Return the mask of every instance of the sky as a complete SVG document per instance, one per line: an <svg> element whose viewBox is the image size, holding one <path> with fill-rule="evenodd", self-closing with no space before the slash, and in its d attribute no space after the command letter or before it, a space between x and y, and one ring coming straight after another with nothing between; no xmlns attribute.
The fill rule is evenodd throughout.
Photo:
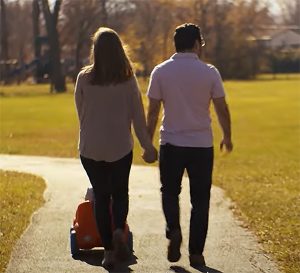
<svg viewBox="0 0 300 273"><path fill-rule="evenodd" d="M277 1L272 0L268 0L266 1L268 5L270 8L271 13L275 15L281 14L280 13L280 8L277 2Z"/></svg>

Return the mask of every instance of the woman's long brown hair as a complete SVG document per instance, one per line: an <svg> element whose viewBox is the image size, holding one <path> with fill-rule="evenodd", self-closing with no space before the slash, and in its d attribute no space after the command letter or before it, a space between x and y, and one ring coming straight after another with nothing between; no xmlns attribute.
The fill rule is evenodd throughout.
<svg viewBox="0 0 300 273"><path fill-rule="evenodd" d="M115 84L123 82L129 80L133 75L133 70L130 61L125 52L122 42L119 37L117 33L113 30L109 28L100 27L95 33L92 38L93 44L91 48L90 59L91 64L83 68L84 71L91 75L91 84L98 85L104 85Z"/></svg>

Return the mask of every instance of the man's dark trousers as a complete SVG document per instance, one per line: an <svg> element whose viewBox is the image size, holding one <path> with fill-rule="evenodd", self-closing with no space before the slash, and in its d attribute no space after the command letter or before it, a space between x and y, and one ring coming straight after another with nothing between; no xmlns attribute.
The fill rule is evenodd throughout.
<svg viewBox="0 0 300 273"><path fill-rule="evenodd" d="M190 185L190 195L192 208L190 222L189 249L189 254L202 254L204 247L207 233L210 195L212 181L213 159L214 158L213 147L206 148L196 147L181 147L172 145L168 143L160 146L160 150L159 161L163 209L167 224L166 231L167 239L173 230L180 229L180 219L179 196L181 189L182 178L185 168L188 174Z"/></svg>

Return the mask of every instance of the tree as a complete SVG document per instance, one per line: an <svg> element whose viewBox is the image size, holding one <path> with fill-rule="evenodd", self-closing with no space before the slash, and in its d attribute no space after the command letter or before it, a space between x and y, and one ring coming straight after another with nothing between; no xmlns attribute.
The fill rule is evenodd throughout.
<svg viewBox="0 0 300 273"><path fill-rule="evenodd" d="M55 3L53 12L50 11L48 0L40 0L41 5L46 25L47 30L50 49L50 76L51 82L56 92L62 92L66 91L65 77L62 72L62 67L60 59L60 49L59 36L57 28L58 18L62 0L56 0Z"/></svg>
<svg viewBox="0 0 300 273"><path fill-rule="evenodd" d="M135 0L133 2L135 6L134 16L136 17L132 21L131 26L134 30L135 39L136 41L133 47L134 52L136 57L141 63L140 71L143 76L148 76L156 62L154 52L157 52L158 42L158 35L157 37L158 29L156 28L160 6L157 5L157 1L152 2Z"/></svg>
<svg viewBox="0 0 300 273"><path fill-rule="evenodd" d="M0 4L1 8L1 13L0 38L0 82L3 78L4 82L5 84L6 82L6 62L8 59L8 40L6 14L6 6L4 0L1 0Z"/></svg>
<svg viewBox="0 0 300 273"><path fill-rule="evenodd" d="M138 61L139 65L139 72L144 76L148 76L153 68L157 63L162 61L169 56L171 50L173 51L173 47L170 51L171 45L173 43L171 33L174 29L176 25L176 18L179 13L177 11L178 3L173 1L167 0L144 1L135 0L131 2L134 6L132 13L133 20L131 22L128 28L134 32L130 42L132 46L135 57Z"/></svg>
<svg viewBox="0 0 300 273"><path fill-rule="evenodd" d="M64 53L75 62L74 68L71 72L74 81L77 75L84 63L84 59L88 56L90 44L90 38L92 34L99 26L99 20L101 7L99 4L99 0L85 0L83 5L83 2L78 0L74 2L73 0L65 0L62 9L63 18L62 21L63 25L61 31L62 37L62 41L66 49Z"/></svg>
<svg viewBox="0 0 300 273"><path fill-rule="evenodd" d="M268 7L261 5L261 2L257 0L245 1L247 0L241 0L232 6L231 12L229 12L231 27L231 32L229 41L231 44L231 51L227 50L230 58L228 59L230 66L228 70L230 78L240 78L247 79L255 77L258 72L259 74L259 68L262 64L262 60L261 56L263 56L264 52L257 41L252 41L251 37L256 36L256 33L261 26L273 24L273 19L270 17Z"/></svg>
<svg viewBox="0 0 300 273"><path fill-rule="evenodd" d="M257 53L257 44L249 42L249 37L254 35L259 26L268 24L272 22L267 9L257 0L239 0L235 1L223 0L195 0L195 20L201 28L206 42L205 50L205 59L217 66L224 78L253 78L259 71L259 64L260 60Z"/></svg>
<svg viewBox="0 0 300 273"><path fill-rule="evenodd" d="M64 46L63 54L70 60L74 59L74 66L69 68L68 75L72 77L75 81L78 73L83 65L86 64L88 55L90 50L91 40L92 35L100 26L109 26L113 25L115 30L115 26L119 26L125 24L124 20L121 22L117 16L118 9L122 7L120 1L96 0L64 0L62 7L61 34L61 41Z"/></svg>
<svg viewBox="0 0 300 273"><path fill-rule="evenodd" d="M100 26L107 26L116 30L124 42L129 44L131 58L140 75L148 76L155 65L169 57L174 51L172 34L177 25L187 22L194 22L200 26L207 45L204 49L204 60L214 64L219 68L225 78L252 78L259 70L261 60L260 49L255 42L250 42L249 36L254 36L256 30L262 25L272 24L273 20L269 15L268 9L258 0L159 0L153 1L149 0L65 0L62 10L61 33L64 57L72 57L75 61L77 71L86 62L89 52L91 34Z"/></svg>
<svg viewBox="0 0 300 273"><path fill-rule="evenodd" d="M107 25L108 21L107 3L107 0L98 0L100 1L101 11L101 20L103 24L103 25Z"/></svg>
<svg viewBox="0 0 300 273"><path fill-rule="evenodd" d="M2 7L1 10L1 28L0 35L3 40L1 41L3 50L1 54L1 59L5 59L2 69L5 66L5 83L15 80L17 75L18 82L24 79L29 75L29 70L25 69L26 65L32 58L32 43L31 20L31 3L27 1L9 1L1 0Z"/></svg>
<svg viewBox="0 0 300 273"><path fill-rule="evenodd" d="M299 28L300 28L300 0L277 0L282 12L283 22L286 24L293 25Z"/></svg>
<svg viewBox="0 0 300 273"><path fill-rule="evenodd" d="M34 75L36 84L41 82L41 65L40 61L41 55L41 44L40 39L41 41L40 32L40 9L38 0L33 0L32 5L32 14L33 34L33 38L34 54L35 60L37 60L36 64L35 75Z"/></svg>

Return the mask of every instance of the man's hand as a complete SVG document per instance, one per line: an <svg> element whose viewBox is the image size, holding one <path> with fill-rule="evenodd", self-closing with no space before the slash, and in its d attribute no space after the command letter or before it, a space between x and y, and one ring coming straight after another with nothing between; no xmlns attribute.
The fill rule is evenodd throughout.
<svg viewBox="0 0 300 273"><path fill-rule="evenodd" d="M146 163L154 163L157 159L158 157L158 153L156 149L154 148L156 147L151 147L153 148L147 149L145 150L142 156L142 157Z"/></svg>
<svg viewBox="0 0 300 273"><path fill-rule="evenodd" d="M225 147L225 148L227 152L231 152L233 150L233 146L232 142L230 138L223 138L223 139L220 144L220 149L222 152L224 145Z"/></svg>

